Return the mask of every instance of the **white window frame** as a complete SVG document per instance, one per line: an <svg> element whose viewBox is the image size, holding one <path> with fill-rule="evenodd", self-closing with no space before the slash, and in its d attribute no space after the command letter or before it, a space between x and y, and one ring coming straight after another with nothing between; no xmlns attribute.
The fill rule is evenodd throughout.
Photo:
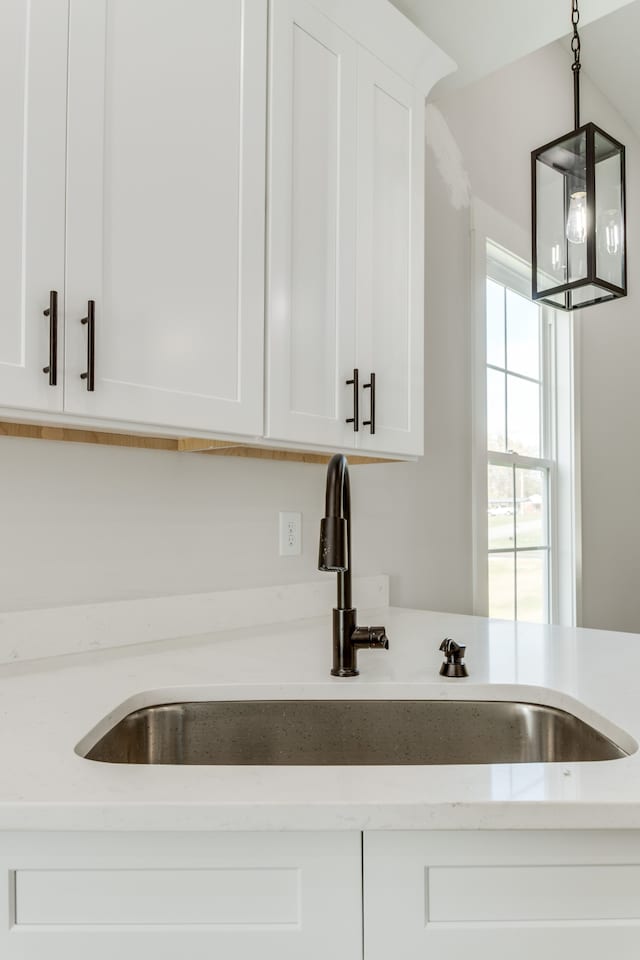
<svg viewBox="0 0 640 960"><path fill-rule="evenodd" d="M543 308L543 350L544 376L548 377L543 414L545 420L543 432L546 445L541 460L508 453L488 453L487 446L486 379L487 375L486 340L486 283L488 274L487 243L506 252L504 280L497 274L496 279L517 290L516 280L507 267L508 257L520 258L525 268L529 261L529 239L523 230L480 201L474 200L472 212L471 304L472 332L470 340L472 346L473 450L472 456L474 565L473 576L474 613L488 617L488 574L487 467L489 460L509 466L538 467L543 463L549 471L548 509L550 570L549 583L549 614L551 623L574 626L581 622L580 567L580 521L579 450L577 339L572 314ZM552 405L545 401L550 397L555 398Z"/></svg>

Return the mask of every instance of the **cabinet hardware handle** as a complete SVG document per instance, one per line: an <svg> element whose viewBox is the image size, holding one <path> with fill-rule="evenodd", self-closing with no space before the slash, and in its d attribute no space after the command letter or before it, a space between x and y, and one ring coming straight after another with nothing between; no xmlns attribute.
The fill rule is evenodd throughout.
<svg viewBox="0 0 640 960"><path fill-rule="evenodd" d="M376 374L372 372L370 375L370 382L363 385L363 389L370 389L371 393L370 398L370 420L363 420L363 426L369 426L371 435L375 434L376 412Z"/></svg>
<svg viewBox="0 0 640 960"><path fill-rule="evenodd" d="M58 318L58 296L57 291L51 290L49 296L49 307L43 311L43 315L49 318L49 362L47 366L43 367L43 373L49 374L49 386L57 386L57 340Z"/></svg>
<svg viewBox="0 0 640 960"><path fill-rule="evenodd" d="M358 368L354 368L353 373L353 378L346 380L346 385L353 385L353 416L346 419L346 423L352 423L354 432L359 432L359 372Z"/></svg>
<svg viewBox="0 0 640 960"><path fill-rule="evenodd" d="M86 380L87 384L87 391L93 392L95 388L95 300L88 300L87 316L81 319L81 324L88 324L87 335L87 371L81 374L81 379Z"/></svg>

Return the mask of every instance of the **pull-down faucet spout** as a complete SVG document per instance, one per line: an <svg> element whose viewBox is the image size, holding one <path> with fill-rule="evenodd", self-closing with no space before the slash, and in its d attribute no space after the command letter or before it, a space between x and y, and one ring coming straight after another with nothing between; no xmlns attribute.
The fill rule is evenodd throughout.
<svg viewBox="0 0 640 960"><path fill-rule="evenodd" d="M348 463L345 456L337 454L330 461L327 469L325 516L321 521L318 569L337 573L337 605L333 612L333 663L331 674L338 677L352 677L358 675L357 660L357 649L368 648L388 649L389 644L385 627L358 627L356 610L352 606L351 549L351 507Z"/></svg>
<svg viewBox="0 0 640 960"><path fill-rule="evenodd" d="M351 519L350 484L347 460L343 455L335 455L329 463L326 483L325 516L321 521L319 560L319 570L330 572L337 572L337 607L341 609L351 608L352 602L351 573Z"/></svg>

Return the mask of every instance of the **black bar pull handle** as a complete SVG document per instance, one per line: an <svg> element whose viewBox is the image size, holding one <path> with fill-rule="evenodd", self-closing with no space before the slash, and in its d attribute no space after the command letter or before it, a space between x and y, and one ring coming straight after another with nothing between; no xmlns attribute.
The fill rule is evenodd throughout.
<svg viewBox="0 0 640 960"><path fill-rule="evenodd" d="M87 316L81 319L81 324L88 324L87 335L87 371L81 374L81 379L86 380L87 384L87 391L92 392L95 390L95 301L88 300Z"/></svg>
<svg viewBox="0 0 640 960"><path fill-rule="evenodd" d="M43 311L43 315L49 318L49 362L47 366L43 367L43 373L48 374L50 386L57 386L57 342L58 320L58 296L57 291L51 290L49 296L49 307Z"/></svg>
<svg viewBox="0 0 640 960"><path fill-rule="evenodd" d="M363 389L370 389L371 393L370 398L370 420L363 420L363 426L369 426L371 435L375 434L376 414L376 374L372 372L370 375L370 382L363 385Z"/></svg>
<svg viewBox="0 0 640 960"><path fill-rule="evenodd" d="M358 368L354 368L353 373L353 378L346 380L346 385L353 385L353 416L346 419L346 423L352 423L354 432L359 432L359 372Z"/></svg>

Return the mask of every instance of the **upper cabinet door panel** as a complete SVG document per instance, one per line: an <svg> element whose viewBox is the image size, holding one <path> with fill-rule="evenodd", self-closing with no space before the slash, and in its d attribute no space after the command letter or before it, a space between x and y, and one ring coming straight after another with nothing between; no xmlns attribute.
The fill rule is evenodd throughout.
<svg viewBox="0 0 640 960"><path fill-rule="evenodd" d="M264 286L264 171L266 88L267 0L71 0L69 108L67 369L66 410L86 415L188 428L262 434ZM86 369L87 327L80 325L90 299L95 301L95 392L89 392L80 376Z"/></svg>
<svg viewBox="0 0 640 960"><path fill-rule="evenodd" d="M51 386L42 368L49 363L49 320L42 314L49 306L49 291L57 290L60 309L64 301L64 216L68 0L2 0L0 7L0 126L2 133L0 164L0 288L2 292L0 315L0 405L54 411L62 409L62 355L59 359L58 386Z"/></svg>
<svg viewBox="0 0 640 960"><path fill-rule="evenodd" d="M267 435L276 439L345 446L353 444L353 429L345 423L352 405L352 387L345 385L354 367L355 247L356 85L357 47L350 38L304 0L275 0L271 3L269 190L269 282L267 316Z"/></svg>
<svg viewBox="0 0 640 960"><path fill-rule="evenodd" d="M376 374L375 435L365 426L359 438L359 445L370 450L419 456L423 451L423 423L424 263L424 98L378 60L361 49L359 56L358 144L359 148L358 211L358 299L357 322L358 358L365 383L371 371ZM363 419L369 419L369 399L365 397Z"/></svg>

